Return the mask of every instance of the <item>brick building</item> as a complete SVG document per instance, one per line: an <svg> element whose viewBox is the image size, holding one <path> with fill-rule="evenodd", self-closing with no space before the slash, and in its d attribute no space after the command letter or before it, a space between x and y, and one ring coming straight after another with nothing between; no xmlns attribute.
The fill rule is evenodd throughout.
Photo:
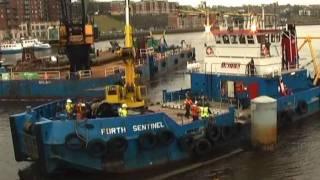
<svg viewBox="0 0 320 180"><path fill-rule="evenodd" d="M14 38L15 39L19 38L24 37L32 36L41 38L47 36L43 33L48 29L43 29L52 25L56 26L60 16L60 4L59 0L0 0L0 39Z"/></svg>
<svg viewBox="0 0 320 180"><path fill-rule="evenodd" d="M135 14L154 14L152 15L165 14L176 13L179 5L177 2L168 2L168 0L142 0L139 2L131 2L132 13ZM111 15L122 15L126 12L124 12L124 8L125 6L124 1L112 1L111 4Z"/></svg>

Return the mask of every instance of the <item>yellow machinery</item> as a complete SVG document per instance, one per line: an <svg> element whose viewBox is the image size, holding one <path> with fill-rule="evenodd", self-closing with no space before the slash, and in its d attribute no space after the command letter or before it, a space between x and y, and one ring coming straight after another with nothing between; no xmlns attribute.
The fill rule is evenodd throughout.
<svg viewBox="0 0 320 180"><path fill-rule="evenodd" d="M146 86L141 86L136 83L135 63L134 61L136 57L136 53L133 44L133 30L130 24L129 17L129 0L126 0L126 5L125 9L126 13L125 38L125 47L120 50L120 54L123 59L125 63L125 81L124 86L116 85L106 86L106 99L107 103L112 104L127 104L128 108L140 108L145 106Z"/></svg>
<svg viewBox="0 0 320 180"><path fill-rule="evenodd" d="M320 68L319 61L312 45L312 39L315 39L320 40L320 37L312 37L309 36L305 37L300 37L297 39L304 39L304 41L300 46L298 50L299 51L303 48L305 44L308 44L311 55L312 60L311 60L313 64L314 70L315 75L314 78L313 84L315 85L319 85L320 81Z"/></svg>
<svg viewBox="0 0 320 180"><path fill-rule="evenodd" d="M60 45L61 45L65 46L69 44L79 45L84 44L92 45L94 42L93 25L88 22L87 21L87 16L86 9L85 0L81 0L81 3L80 3L82 11L81 16L82 17L81 21L77 22L74 21L72 15L72 5L71 0L60 0L61 2L62 15L60 29L59 27Z"/></svg>
<svg viewBox="0 0 320 180"><path fill-rule="evenodd" d="M71 0L60 0L61 4L61 16L59 32L60 40L60 46L64 48L69 60L70 64L70 71L72 74L76 74L76 72L83 70L90 70L90 52L92 51L91 47L94 43L94 35L93 26L88 20L87 15L86 0L82 0L79 2L71 2ZM80 9L80 14L76 14L76 13L72 11L76 9Z"/></svg>

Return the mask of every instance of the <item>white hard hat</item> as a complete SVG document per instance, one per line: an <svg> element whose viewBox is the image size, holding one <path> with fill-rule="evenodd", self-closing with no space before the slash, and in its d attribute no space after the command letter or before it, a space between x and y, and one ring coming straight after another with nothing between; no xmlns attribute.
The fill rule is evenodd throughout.
<svg viewBox="0 0 320 180"><path fill-rule="evenodd" d="M127 104L122 104L122 108L127 108L128 107Z"/></svg>
<svg viewBox="0 0 320 180"><path fill-rule="evenodd" d="M71 103L73 101L71 99L67 99L67 101L65 102Z"/></svg>

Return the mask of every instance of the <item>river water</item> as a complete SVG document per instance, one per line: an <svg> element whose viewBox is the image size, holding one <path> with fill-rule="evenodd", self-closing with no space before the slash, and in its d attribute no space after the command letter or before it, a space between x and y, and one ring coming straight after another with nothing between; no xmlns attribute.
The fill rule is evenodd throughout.
<svg viewBox="0 0 320 180"><path fill-rule="evenodd" d="M246 180L253 179L319 179L320 175L320 140L320 114L316 114L302 122L293 125L280 134L279 139L279 145L276 152L270 153L265 153L248 150L236 156L223 160L217 162L211 165L183 174L170 178L171 179L241 179ZM30 102L0 102L0 169L2 169L0 175L0 180L30 179L35 180L63 179L67 180L72 179L108 179L114 177L100 177L89 175L81 175L70 173L66 175L55 177L47 177L39 176L38 169L28 162L18 163L14 160L14 156L11 137L10 127L8 119L10 114L17 113L23 111ZM190 77L181 72L175 72L151 83L151 88L148 93L157 101L161 101L161 93L163 89L175 90L189 87ZM203 33L188 33L182 34L167 35L167 44L180 44L182 39L196 47L196 59L201 61L203 58L203 50L204 42L211 39ZM299 36L313 35L316 36L320 31L320 26L303 26L297 28ZM108 42L98 42L95 47L102 49L109 46ZM310 59L309 50L305 48L300 54L300 57L306 57ZM320 51L320 43L315 41L313 46ZM135 178L129 177L123 179L139 179L143 177L141 174ZM309 62L306 59L302 64ZM308 67L312 70L312 65ZM45 51L42 55L46 55ZM30 103L35 105L38 103Z"/></svg>

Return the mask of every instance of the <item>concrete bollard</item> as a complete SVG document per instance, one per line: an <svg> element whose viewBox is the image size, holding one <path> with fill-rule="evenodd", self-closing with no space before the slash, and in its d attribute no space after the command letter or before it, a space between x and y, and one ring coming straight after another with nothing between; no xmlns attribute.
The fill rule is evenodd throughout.
<svg viewBox="0 0 320 180"><path fill-rule="evenodd" d="M263 150L266 151L272 151L275 149L277 141L277 101L274 99L267 96L261 96L251 100L251 141L253 146Z"/></svg>

